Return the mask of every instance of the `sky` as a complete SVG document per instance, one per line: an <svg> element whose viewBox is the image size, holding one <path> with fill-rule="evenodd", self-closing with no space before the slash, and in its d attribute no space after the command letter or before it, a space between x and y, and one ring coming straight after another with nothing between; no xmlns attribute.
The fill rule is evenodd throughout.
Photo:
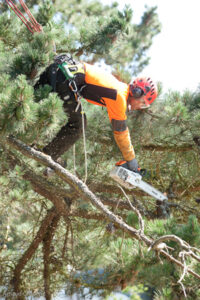
<svg viewBox="0 0 200 300"><path fill-rule="evenodd" d="M163 91L166 92L170 89L182 92L188 89L192 91L196 90L200 84L200 0L141 0L117 0L120 8L123 8L125 3L129 4L133 10L133 21L138 23L145 9L145 5L152 6L157 6L157 11L162 27L161 33L153 38L153 44L148 52L148 56L150 56L150 63L143 71L140 75L144 75L152 77L156 81L161 81L163 85Z"/></svg>

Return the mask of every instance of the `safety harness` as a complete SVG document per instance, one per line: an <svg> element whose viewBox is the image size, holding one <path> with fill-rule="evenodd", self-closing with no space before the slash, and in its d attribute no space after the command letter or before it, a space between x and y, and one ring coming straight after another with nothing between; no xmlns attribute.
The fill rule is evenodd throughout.
<svg viewBox="0 0 200 300"><path fill-rule="evenodd" d="M72 56L68 56L67 54L61 54L63 55L56 56L54 59L55 68L56 68L55 72L53 72L51 80L51 83L55 91L56 85L56 76L58 67L61 70L69 84L68 84L73 93L74 93L76 101L79 102L79 101L81 97L81 92L84 87L85 87L83 78L85 75L84 67L81 63L77 64L76 63L73 59ZM82 84L78 86L77 84L78 78L78 76L82 76Z"/></svg>
<svg viewBox="0 0 200 300"><path fill-rule="evenodd" d="M66 78L69 82L69 86L70 88L74 94L77 101L78 101L81 96L81 91L84 87L84 85L81 86L81 88L78 88L76 80L76 77L81 74L85 74L84 69L82 64L72 65L68 65L66 62L62 62L64 63L58 65L58 66L61 70L65 76Z"/></svg>

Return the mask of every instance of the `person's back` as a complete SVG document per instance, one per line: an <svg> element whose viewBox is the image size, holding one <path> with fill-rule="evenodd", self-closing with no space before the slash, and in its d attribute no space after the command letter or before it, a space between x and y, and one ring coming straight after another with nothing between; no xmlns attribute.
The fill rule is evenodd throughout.
<svg viewBox="0 0 200 300"><path fill-rule="evenodd" d="M129 92L129 87L126 83L121 82L112 75L101 68L85 63L84 62L85 72L85 82L86 86L82 93L83 97L93 104L97 104L99 105L106 106L110 122L112 122L112 119L121 120L126 120L127 101Z"/></svg>

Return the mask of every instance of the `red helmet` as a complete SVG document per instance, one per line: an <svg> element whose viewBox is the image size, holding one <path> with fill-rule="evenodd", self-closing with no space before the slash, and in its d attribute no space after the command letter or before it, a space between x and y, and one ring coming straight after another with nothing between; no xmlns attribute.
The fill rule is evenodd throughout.
<svg viewBox="0 0 200 300"><path fill-rule="evenodd" d="M141 89L143 93L141 95L144 99L147 105L151 104L156 98L158 94L157 91L157 87L155 83L154 83L150 77L141 77L143 78L138 78L133 81L130 85L130 92L133 97L134 95L134 90L139 88L140 89Z"/></svg>

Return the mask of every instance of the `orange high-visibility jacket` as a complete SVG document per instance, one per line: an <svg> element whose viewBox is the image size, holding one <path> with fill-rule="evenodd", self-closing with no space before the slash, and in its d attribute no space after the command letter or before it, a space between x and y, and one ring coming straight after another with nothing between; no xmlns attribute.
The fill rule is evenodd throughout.
<svg viewBox="0 0 200 300"><path fill-rule="evenodd" d="M84 63L85 78L85 82L86 86L83 90L82 95L86 100L94 104L104 106L107 108L108 115L113 127L114 134L115 140L117 144L123 155L124 159L128 161L132 160L135 156L134 150L131 142L130 137L129 131L126 122L127 101L129 94L129 87L127 84L123 83L118 80L110 73L106 72L102 69L90 64Z"/></svg>

